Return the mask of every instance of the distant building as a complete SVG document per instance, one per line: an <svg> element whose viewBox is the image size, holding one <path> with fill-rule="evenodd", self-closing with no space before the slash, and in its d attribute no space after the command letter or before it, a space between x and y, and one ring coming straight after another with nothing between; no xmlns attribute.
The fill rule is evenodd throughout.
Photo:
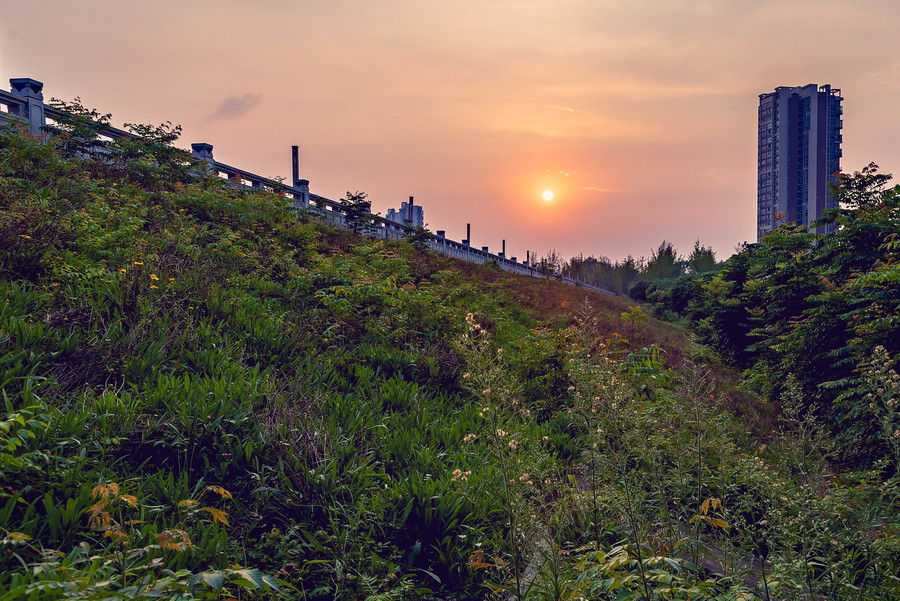
<svg viewBox="0 0 900 601"><path fill-rule="evenodd" d="M386 215L386 219L401 224L407 224L413 227L425 227L423 208L414 204L411 196L409 202L402 202L400 210L394 209L389 209Z"/></svg>
<svg viewBox="0 0 900 601"><path fill-rule="evenodd" d="M835 173L840 172L842 115L840 90L827 85L810 84L800 87L777 87L774 92L759 95L758 124L758 183L757 240L783 223L793 222L807 226L820 217L826 208L833 208L837 205L828 190L828 183L836 183ZM816 232L825 233L824 228L818 228Z"/></svg>

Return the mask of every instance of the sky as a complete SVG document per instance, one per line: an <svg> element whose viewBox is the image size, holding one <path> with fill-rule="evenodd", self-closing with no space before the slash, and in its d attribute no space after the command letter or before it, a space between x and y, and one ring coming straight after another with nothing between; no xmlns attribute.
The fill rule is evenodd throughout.
<svg viewBox="0 0 900 601"><path fill-rule="evenodd" d="M526 252L621 258L647 256L665 239L687 255L697 239L724 260L744 241L756 241L756 115L759 95L780 86L831 83L844 96L843 171L854 172L873 161L900 178L900 45L900 2L889 0L173 0L0 0L0 78L30 77L43 82L45 100L80 98L84 105L112 115L112 124L173 122L184 127L180 145L210 142L217 160L265 176L290 178L290 145L301 146L300 171L314 193L334 199L363 190L381 215L411 196L423 207L428 228L460 241L471 223L473 245L497 252L505 239L508 255L524 259ZM551 202L541 198L545 189L554 191Z"/></svg>

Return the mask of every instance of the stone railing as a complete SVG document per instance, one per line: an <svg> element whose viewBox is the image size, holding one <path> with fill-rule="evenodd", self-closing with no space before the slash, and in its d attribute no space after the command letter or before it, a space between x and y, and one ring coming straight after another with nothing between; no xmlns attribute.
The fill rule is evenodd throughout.
<svg viewBox="0 0 900 601"><path fill-rule="evenodd" d="M306 210L322 219L340 227L348 226L341 203L309 192L309 180L299 178L299 148L292 146L292 179L290 185L214 160L213 145L206 143L193 143L191 147L193 160L198 164L205 164L209 172L236 185L255 190L263 190L282 194L294 200L297 207ZM0 90L0 119L21 123L32 136L42 136L60 115L60 111L43 102L43 83L29 78L10 79L11 92ZM479 264L492 264L507 271L535 277L547 277L608 294L615 294L601 287L563 275L542 273L528 260L520 262L514 257L506 258L504 241L502 253L491 253L485 245L480 249L470 246L471 230L467 225L467 239L461 242L447 239L443 230L438 230L427 243L427 247L444 255ZM371 226L366 233L372 236L385 239L400 239L416 233L415 228L377 215L370 215ZM101 139L109 140L133 134L108 125L100 134Z"/></svg>

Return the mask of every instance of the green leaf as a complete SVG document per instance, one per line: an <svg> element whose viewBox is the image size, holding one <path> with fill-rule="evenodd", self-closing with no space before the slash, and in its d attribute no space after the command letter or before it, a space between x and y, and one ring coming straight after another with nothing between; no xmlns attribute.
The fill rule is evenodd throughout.
<svg viewBox="0 0 900 601"><path fill-rule="evenodd" d="M225 573L221 571L209 571L207 572L203 572L199 575L204 582L215 590L221 590L225 579Z"/></svg>
<svg viewBox="0 0 900 601"><path fill-rule="evenodd" d="M265 584L261 573L258 569L254 568L250 569L245 569L235 570L235 573L241 576L251 583L253 587L259 590L264 588Z"/></svg>

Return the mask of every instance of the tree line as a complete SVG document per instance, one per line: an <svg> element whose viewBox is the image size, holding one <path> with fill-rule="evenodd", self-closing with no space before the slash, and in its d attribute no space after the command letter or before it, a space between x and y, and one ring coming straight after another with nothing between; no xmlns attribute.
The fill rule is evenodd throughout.
<svg viewBox="0 0 900 601"><path fill-rule="evenodd" d="M702 245L698 238L692 250L686 257L679 255L673 243L663 240L657 248L651 250L649 258L628 256L621 261L613 261L605 256L596 257L592 256L586 257L582 254L565 261L556 250L551 250L533 263L540 272L548 275L559 274L581 280L602 287L620 294L628 294L634 286L645 288L651 281L677 278L687 273L694 274L713 272L718 266L713 248ZM532 251L531 256L538 255Z"/></svg>

